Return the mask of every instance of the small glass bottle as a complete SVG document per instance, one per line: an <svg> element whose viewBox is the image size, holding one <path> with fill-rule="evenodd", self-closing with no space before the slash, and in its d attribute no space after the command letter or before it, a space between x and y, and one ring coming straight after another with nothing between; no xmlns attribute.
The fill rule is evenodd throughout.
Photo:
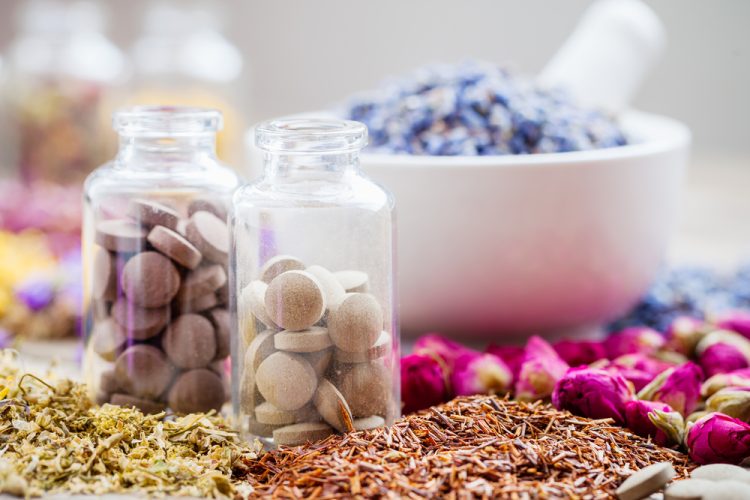
<svg viewBox="0 0 750 500"><path fill-rule="evenodd" d="M215 155L215 136L221 125L221 113L209 109L169 107L138 107L115 113L113 124L120 137L120 149L115 159L94 171L85 181L83 247L85 323L85 378L96 401L137 407L150 414L169 408L178 414L219 409L227 398L230 345L227 268L229 245L227 213L238 179L232 170L220 164Z"/></svg>
<svg viewBox="0 0 750 500"><path fill-rule="evenodd" d="M393 197L360 172L358 155L367 142L367 128L359 122L334 120L292 119L267 122L256 128L256 145L264 151L265 177L240 189L235 193L231 230L233 240L230 286L235 296L236 310L233 340L233 398L236 420L244 432L277 445L292 445L320 439L332 433L390 425L400 413L398 321L394 304L393 229Z"/></svg>

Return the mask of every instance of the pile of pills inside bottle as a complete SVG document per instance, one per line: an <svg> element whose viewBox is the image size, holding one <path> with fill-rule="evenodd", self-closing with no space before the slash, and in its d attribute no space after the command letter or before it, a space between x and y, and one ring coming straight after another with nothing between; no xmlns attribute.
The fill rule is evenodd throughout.
<svg viewBox="0 0 750 500"><path fill-rule="evenodd" d="M224 362L230 354L230 321L228 309L227 265L229 246L226 207L222 200L205 197L189 201L139 198L130 199L121 215L96 222L91 294L92 325L88 346L98 356L100 369L93 384L97 389L97 401L136 407L147 413L159 412L168 408L177 413L204 412L213 409L220 409L226 399Z"/></svg>
<svg viewBox="0 0 750 500"><path fill-rule="evenodd" d="M384 425L394 412L392 388L392 335L385 328L384 308L370 292L368 274L355 270L333 271L317 265L307 266L294 256L280 255L268 260L261 268L258 276L240 291L238 302L239 327L242 340L239 403L242 413L248 415L248 431L255 435L273 439L277 445L293 445L321 439L333 433L373 428Z"/></svg>

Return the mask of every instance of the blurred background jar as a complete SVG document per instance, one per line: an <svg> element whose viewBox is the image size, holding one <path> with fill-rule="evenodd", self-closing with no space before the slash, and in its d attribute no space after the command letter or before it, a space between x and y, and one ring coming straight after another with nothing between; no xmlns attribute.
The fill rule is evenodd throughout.
<svg viewBox="0 0 750 500"><path fill-rule="evenodd" d="M367 143L367 129L363 124L353 121L290 119L263 123L256 128L256 143L264 153L265 177L242 188L234 196L232 288L237 294L237 333L234 337L233 382L235 409L245 433L272 439L275 444L291 445L322 438L331 433L389 425L400 413L398 358L399 348L398 324L394 304L393 230L393 197L359 171L359 152Z"/></svg>
<svg viewBox="0 0 750 500"><path fill-rule="evenodd" d="M27 3L19 10L17 35L8 48L5 97L9 122L7 143L15 146L7 149L4 163L17 166L21 178L26 181L42 180L63 183L78 183L94 168L113 154L114 146L111 134L104 125L111 111L115 88L123 83L127 75L126 61L122 53L105 35L105 18L99 4L92 2L61 3L53 0L36 0Z"/></svg>
<svg viewBox="0 0 750 500"><path fill-rule="evenodd" d="M128 102L141 104L187 105L219 109L224 115L224 129L217 135L217 153L220 159L240 166L242 151L241 135L244 127L241 95L247 91L243 82L243 54L222 32L222 10L214 3L178 3L162 2L151 5L144 16L141 32L133 44L130 53L134 67L133 91Z"/></svg>
<svg viewBox="0 0 750 500"><path fill-rule="evenodd" d="M221 113L210 109L170 107L137 107L116 113L112 122L120 137L120 149L115 159L93 172L85 182L83 247L86 350L84 376L96 401L137 407L146 412L158 412L168 407L179 414L219 409L228 395L225 376L230 352L227 273L228 246L227 207L238 180L234 172L219 162L215 153L216 133L221 127Z"/></svg>

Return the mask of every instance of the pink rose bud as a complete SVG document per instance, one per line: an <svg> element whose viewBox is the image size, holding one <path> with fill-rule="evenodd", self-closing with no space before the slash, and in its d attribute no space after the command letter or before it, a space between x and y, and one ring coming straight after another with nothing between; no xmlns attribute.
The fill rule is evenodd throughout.
<svg viewBox="0 0 750 500"><path fill-rule="evenodd" d="M738 464L750 455L750 425L742 421L721 413L711 413L696 421L687 431L686 444L691 459L698 464L725 463Z"/></svg>
<svg viewBox="0 0 750 500"><path fill-rule="evenodd" d="M552 345L560 357L572 367L583 365L588 365L600 359L606 358L606 352L603 343L600 341L580 340L582 341L566 340L561 340Z"/></svg>
<svg viewBox="0 0 750 500"><path fill-rule="evenodd" d="M530 401L547 398L551 395L556 383L565 374L569 367L560 357L548 342L537 336L532 336L526 344L524 355L515 384L515 398L522 401Z"/></svg>
<svg viewBox="0 0 750 500"><path fill-rule="evenodd" d="M451 372L456 359L463 354L476 352L454 341L448 339L438 334L433 333L420 336L415 343L413 353L431 355L438 358L444 362L449 372Z"/></svg>
<svg viewBox="0 0 750 500"><path fill-rule="evenodd" d="M701 389L701 393L704 398L708 398L715 393L720 390L727 387L750 387L750 368L744 368L728 373L718 374L710 377L704 382Z"/></svg>
<svg viewBox="0 0 750 500"><path fill-rule="evenodd" d="M750 312L742 311L731 311L723 314L716 318L713 322L718 328L733 331L742 335L747 338L750 338Z"/></svg>
<svg viewBox="0 0 750 500"><path fill-rule="evenodd" d="M496 394L508 391L511 387L513 376L507 365L497 355L486 353L465 353L456 359L451 379L453 391L456 396L480 394Z"/></svg>
<svg viewBox="0 0 750 500"><path fill-rule="evenodd" d="M625 402L625 425L636 434L642 437L651 437L655 443L661 446L670 446L681 443L685 426L684 419L678 412L674 412L670 406L660 402L635 400Z"/></svg>
<svg viewBox="0 0 750 500"><path fill-rule="evenodd" d="M719 412L741 420L750 423L750 387L728 387L718 391L709 398L706 402L706 410L714 412Z"/></svg>
<svg viewBox="0 0 750 500"><path fill-rule="evenodd" d="M633 353L620 356L607 364L604 368L609 372L621 374L624 378L632 383L636 391L639 391L649 383L659 374L673 365L664 361L639 353Z"/></svg>
<svg viewBox="0 0 750 500"><path fill-rule="evenodd" d="M516 381L524 356L524 347L512 345L491 345L487 348L486 352L500 357L510 369L513 375L513 380Z"/></svg>
<svg viewBox="0 0 750 500"><path fill-rule="evenodd" d="M701 397L701 383L703 379L703 373L700 367L691 361L678 367L669 368L660 374L638 393L638 399L664 402L684 416L690 414L697 407Z"/></svg>
<svg viewBox="0 0 750 500"><path fill-rule="evenodd" d="M401 372L401 393L404 413L411 413L447 401L449 396L445 375L439 362L429 355L423 354L410 354L402 358L400 366Z"/></svg>
<svg viewBox="0 0 750 500"><path fill-rule="evenodd" d="M682 316L674 319L668 328L666 334L667 344L667 348L692 358L697 343L707 332L707 326L703 320L686 316Z"/></svg>
<svg viewBox="0 0 750 500"><path fill-rule="evenodd" d="M750 366L746 357L739 348L731 344L722 342L718 342L707 347L699 356L699 363L708 377L721 373L727 373Z"/></svg>
<svg viewBox="0 0 750 500"><path fill-rule="evenodd" d="M653 353L665 345L665 338L658 331L645 327L629 327L614 334L604 340L604 345L608 359L613 359L625 354L638 353L645 354L649 354Z"/></svg>
<svg viewBox="0 0 750 500"><path fill-rule="evenodd" d="M613 418L615 422L621 425L625 424L625 403L634 399L634 395L630 387L623 377L603 370L584 367L570 369L556 385L552 397L553 406L561 410L568 410L577 415L596 419L603 418Z"/></svg>
<svg viewBox="0 0 750 500"><path fill-rule="evenodd" d="M700 358L705 350L718 343L728 344L734 347L746 360L750 360L750 339L747 338L735 332L727 330L714 330L704 336L697 344L695 350L695 355Z"/></svg>

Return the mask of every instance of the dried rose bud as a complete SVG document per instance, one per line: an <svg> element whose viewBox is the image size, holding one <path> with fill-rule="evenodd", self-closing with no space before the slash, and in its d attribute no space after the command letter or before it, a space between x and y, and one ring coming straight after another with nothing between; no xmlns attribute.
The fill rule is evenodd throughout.
<svg viewBox="0 0 750 500"><path fill-rule="evenodd" d="M448 371L452 371L456 359L460 356L466 353L473 353L474 351L454 341L448 339L436 333L432 333L421 336L417 339L414 345L413 352L417 354L424 354L439 358L445 364Z"/></svg>
<svg viewBox="0 0 750 500"><path fill-rule="evenodd" d="M546 341L536 336L532 336L526 344L524 355L515 384L515 397L522 401L530 401L547 398L551 395L557 381L561 379L569 367Z"/></svg>
<svg viewBox="0 0 750 500"><path fill-rule="evenodd" d="M739 348L734 345L722 342L718 342L709 346L702 351L699 357L698 362L708 377L721 373L727 373L750 366L748 359Z"/></svg>
<svg viewBox="0 0 750 500"><path fill-rule="evenodd" d="M507 365L499 357L489 353L465 353L456 359L453 372L451 376L451 383L454 395L495 394L506 392L511 388L512 374Z"/></svg>
<svg viewBox="0 0 750 500"><path fill-rule="evenodd" d="M572 340L561 340L552 345L560 357L572 367L576 367L582 365L588 365L606 357L606 352L603 343L599 341L582 340L578 341Z"/></svg>
<svg viewBox="0 0 750 500"><path fill-rule="evenodd" d="M557 409L570 411L575 414L591 418L613 418L615 422L621 425L625 423L625 403L634 399L633 391L623 377L603 370L581 367L568 370L564 377L556 384L552 397L552 402Z"/></svg>
<svg viewBox="0 0 750 500"><path fill-rule="evenodd" d="M665 338L658 331L645 327L630 327L615 333L609 337L604 341L604 345L608 359L613 359L625 354L637 353L646 354L650 354L655 352L665 344Z"/></svg>
<svg viewBox="0 0 750 500"><path fill-rule="evenodd" d="M655 443L661 446L669 446L681 443L685 425L682 416L677 412L673 411L670 406L660 402L633 400L625 402L625 421L626 427L641 437L652 437ZM658 416L656 410L661 412ZM659 422L659 427L654 423Z"/></svg>
<svg viewBox="0 0 750 500"><path fill-rule="evenodd" d="M651 382L655 377L653 374L640 370L632 368L620 368L609 366L604 369L611 373L615 373L620 375L633 386L634 391L639 391Z"/></svg>
<svg viewBox="0 0 750 500"><path fill-rule="evenodd" d="M664 361L639 353L634 353L621 356L609 362L605 367L607 371L621 374L624 378L632 383L636 391L639 391L654 379L658 375L673 365Z"/></svg>
<svg viewBox="0 0 750 500"><path fill-rule="evenodd" d="M750 338L750 312L742 311L732 311L730 312L724 313L716 318L713 322L718 328L732 331L740 334L747 338Z"/></svg>
<svg viewBox="0 0 750 500"><path fill-rule="evenodd" d="M684 416L690 414L697 406L700 400L701 383L703 379L703 374L701 368L693 362L689 362L677 367L669 368L660 374L638 393L638 399L663 402L669 405Z"/></svg>
<svg viewBox="0 0 750 500"><path fill-rule="evenodd" d="M750 339L739 334L728 330L716 330L707 334L700 340L696 346L695 351L696 356L700 357L705 350L718 343L722 343L730 345L734 347L748 360L750 360Z"/></svg>
<svg viewBox="0 0 750 500"><path fill-rule="evenodd" d="M719 412L741 420L745 422L750 422L750 387L729 387L720 390L711 396L706 402L706 410L714 412Z"/></svg>
<svg viewBox="0 0 750 500"><path fill-rule="evenodd" d="M750 368L744 368L728 373L719 374L712 376L705 381L701 388L701 394L705 399L722 389L728 387L750 387Z"/></svg>
<svg viewBox="0 0 750 500"><path fill-rule="evenodd" d="M401 358L401 393L404 413L411 413L449 400L449 392L447 387L446 376L440 363L428 354L411 354Z"/></svg>
<svg viewBox="0 0 750 500"><path fill-rule="evenodd" d="M740 420L721 413L711 413L696 421L687 431L686 442L690 458L698 464L725 463L738 464L750 455L750 425Z"/></svg>
<svg viewBox="0 0 750 500"><path fill-rule="evenodd" d="M706 410L699 410L701 411L696 411L690 414L685 418L686 424L691 424L702 418L707 415L714 412L704 411Z"/></svg>
<svg viewBox="0 0 750 500"><path fill-rule="evenodd" d="M490 345L485 351L489 353L497 356L502 359L512 372L514 381L516 380L524 357L524 347L512 345Z"/></svg>
<svg viewBox="0 0 750 500"><path fill-rule="evenodd" d="M696 345L707 332L707 326L703 320L686 316L681 316L674 319L667 329L666 336L666 347L671 350L682 354L689 357L693 356L694 350Z"/></svg>

